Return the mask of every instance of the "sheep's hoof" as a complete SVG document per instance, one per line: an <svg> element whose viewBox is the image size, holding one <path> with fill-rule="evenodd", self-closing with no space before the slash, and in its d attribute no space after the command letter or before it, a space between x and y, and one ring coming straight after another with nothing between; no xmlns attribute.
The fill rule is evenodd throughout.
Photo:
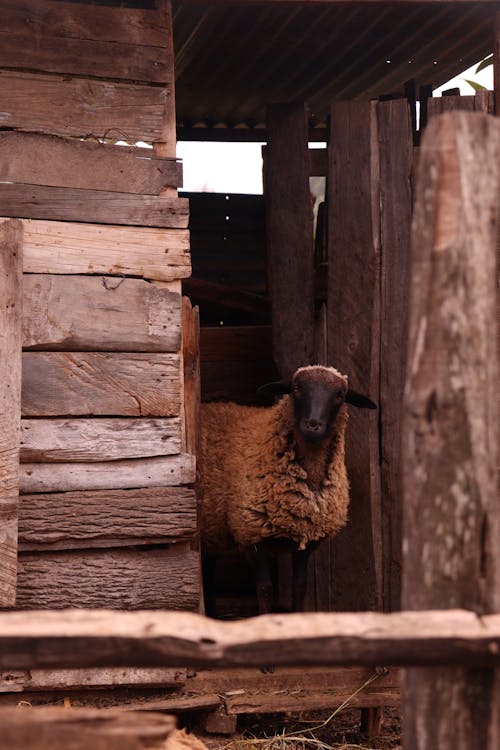
<svg viewBox="0 0 500 750"><path fill-rule="evenodd" d="M261 667L261 672L265 674L272 674L275 672L275 668L276 667L267 665Z"/></svg>

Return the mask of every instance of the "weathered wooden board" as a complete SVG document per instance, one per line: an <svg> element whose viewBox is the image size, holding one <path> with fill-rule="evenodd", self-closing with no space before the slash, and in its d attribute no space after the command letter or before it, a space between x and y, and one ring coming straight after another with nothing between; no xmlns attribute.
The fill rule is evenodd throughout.
<svg viewBox="0 0 500 750"><path fill-rule="evenodd" d="M133 549L102 551L55 552L48 554L23 553L19 556L17 598L17 607L23 609L65 608L75 606L86 608L103 607L114 609L152 609L197 610L199 603L200 581L198 552L190 550L190 544L176 544L169 547L142 551Z"/></svg>
<svg viewBox="0 0 500 750"><path fill-rule="evenodd" d="M500 663L500 615L480 616L463 610L404 612L386 614L373 612L355 613L307 613L272 615L232 622L212 620L194 613L144 612L122 612L70 610L66 612L0 612L0 669L75 668L94 666L171 666L218 667L279 666L378 665L436 665L460 662L469 665L492 665ZM63 563L59 571L48 563L54 574L67 578L72 574L68 567L71 559L82 560L83 554L62 553L56 557ZM123 586L134 600L138 590L139 563L136 576L121 582L117 571L117 595ZM170 575L160 556L157 561L155 581L161 587ZM81 576L81 585L90 588L93 570ZM96 599L99 579L95 576L89 598ZM21 556L21 577L25 579L25 556ZM65 592L53 592L58 605ZM144 553L143 558L154 562L156 553L151 557ZM109 552L109 563L118 553ZM88 553L89 566L95 554ZM81 603L73 596L72 606ZM162 606L156 598L152 606ZM30 560L39 560L43 557L30 556ZM46 585L53 591L53 585L49 580ZM56 556L43 556L52 561Z"/></svg>
<svg viewBox="0 0 500 750"><path fill-rule="evenodd" d="M140 489L118 490L103 490L27 495L22 496L19 513L19 546L21 551L43 550L47 551L81 548L111 547L170 542L193 538L197 527L195 491L185 487L152 487Z"/></svg>
<svg viewBox="0 0 500 750"><path fill-rule="evenodd" d="M190 276L189 231L132 227L108 226L37 220L23 220L24 232L24 253L23 268L25 273L84 274L131 275L166 281Z"/></svg>
<svg viewBox="0 0 500 750"><path fill-rule="evenodd" d="M181 423L179 418L149 418L143 419L104 418L100 419L23 419L21 423L20 458L22 463L37 462L61 462L110 461L121 459L168 455L179 453L181 449Z"/></svg>
<svg viewBox="0 0 500 750"><path fill-rule="evenodd" d="M36 186L20 184L0 184L0 203L2 215L15 217L59 221L176 228L187 228L189 219L189 205L187 199L92 190Z"/></svg>
<svg viewBox="0 0 500 750"><path fill-rule="evenodd" d="M2 220L0 224L0 607L14 606L16 590L18 503L19 486L18 477L21 394L21 340L22 304L22 224L15 220Z"/></svg>
<svg viewBox="0 0 500 750"><path fill-rule="evenodd" d="M0 127L49 134L84 137L90 135L101 138L126 139L130 142L141 141L151 142L160 137L167 92L163 87L51 75L37 73L0 70L0 97L3 105L0 114Z"/></svg>
<svg viewBox="0 0 500 750"><path fill-rule="evenodd" d="M192 307L190 301L187 297L183 297L182 302L183 337L184 398L185 440L187 452L196 456L198 463L200 455L199 442L200 438L199 427L201 393L200 376L200 335L199 312L197 307Z"/></svg>
<svg viewBox="0 0 500 750"><path fill-rule="evenodd" d="M182 686L186 680L186 670L181 668L176 669L158 668L145 669L120 667L108 667L108 668L48 670L7 670L0 673L0 693L17 693L29 691L72 690L133 686L166 688Z"/></svg>
<svg viewBox="0 0 500 750"><path fill-rule="evenodd" d="M380 298L379 177L376 138L376 104L367 102L339 102L332 104L329 153L328 198L328 363L347 374L351 387L378 402L379 383ZM334 564L328 571L332 588L329 601L316 603L319 608L359 610L380 608L381 586L375 551L380 531L376 524L380 503L379 412L350 408L346 444L346 464L351 486L351 499L348 525L332 543L332 555L324 545L325 563Z"/></svg>
<svg viewBox="0 0 500 750"><path fill-rule="evenodd" d="M287 380L299 366L311 364L313 360L314 299L313 251L313 216L309 185L310 167L307 139L308 135L307 117L304 104L269 105L267 115L268 143L265 153L264 171L268 265L272 318L273 356L282 377Z"/></svg>
<svg viewBox="0 0 500 750"><path fill-rule="evenodd" d="M183 746L174 743L176 721L172 716L156 713L141 714L140 712L131 713L121 712L115 709L104 712L100 709L47 707L36 706L29 710L9 709L3 708L0 713L0 720L2 727L2 738L6 746L11 750L70 750L142 750L170 746L174 748ZM205 746L200 743L198 750L202 750Z"/></svg>
<svg viewBox="0 0 500 750"><path fill-rule="evenodd" d="M131 354L83 352L24 352L22 356L22 415L28 417L64 416L75 415L122 416L178 416L180 412L180 363L178 354Z"/></svg>
<svg viewBox="0 0 500 750"><path fill-rule="evenodd" d="M495 321L497 308L497 239L500 197L500 122L494 118L476 113L454 112L434 118L428 125L421 148L412 239L411 296L408 363L403 416L404 473L403 606L409 609L466 607L481 614L500 611L500 508L497 484L498 429L498 360ZM500 678L497 661L492 658L479 669L467 669L467 664L458 660L439 670L407 670L405 681L405 725L407 749L439 747L443 750L467 750L472 747L496 750L500 742Z"/></svg>
<svg viewBox="0 0 500 750"><path fill-rule="evenodd" d="M182 185L182 164L175 159L157 158L151 149L121 146L31 133L7 132L0 134L0 178L1 182L23 183L32 185L112 191L122 193L132 193L158 195L167 186L177 187Z"/></svg>
<svg viewBox="0 0 500 750"><path fill-rule="evenodd" d="M143 280L111 277L89 277L48 274L25 274L23 282L23 349L115 351L126 352L179 352L181 343L181 282L168 282L168 286L159 288Z"/></svg>
<svg viewBox="0 0 500 750"><path fill-rule="evenodd" d="M406 99L377 103L378 143L380 171L380 233L382 250L381 258L380 365L380 420L381 482L383 544L376 552L383 565L383 608L392 611L400 609L401 584L402 500L402 447L401 434L404 388L406 372L406 352L408 332L408 305L410 278L410 243L412 208L411 180L413 164L413 141L409 107Z"/></svg>
<svg viewBox="0 0 500 750"><path fill-rule="evenodd" d="M184 453L171 456L89 463L25 463L20 465L19 474L19 482L20 492L24 494L35 493L77 491L84 490L114 489L148 487L165 487L191 483L195 481L195 457Z"/></svg>

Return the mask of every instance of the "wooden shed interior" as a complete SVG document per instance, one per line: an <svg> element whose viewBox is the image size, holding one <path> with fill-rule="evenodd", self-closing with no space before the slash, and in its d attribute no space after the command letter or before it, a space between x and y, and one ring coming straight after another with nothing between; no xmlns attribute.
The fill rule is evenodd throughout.
<svg viewBox="0 0 500 750"><path fill-rule="evenodd" d="M401 608L401 424L408 330L409 256L414 177L421 131L435 114L454 109L495 113L494 92L430 99L432 89L500 46L499 10L496 2L388 2L241 0L0 0L0 295L10 303L0 310L3 349L0 365L0 520L6 535L0 542L0 607L27 609L81 608L203 610L195 485L199 398L256 402L256 387L311 362L333 364L380 404L377 414L351 414L347 452L352 499L349 525L337 539L323 543L311 562L307 609L321 611L395 611ZM214 671L189 677L184 668L75 670L0 670L0 705L17 703L21 691L37 702L57 701L61 691L115 686L115 697L137 708L139 687L161 708L220 711L229 676ZM264 196L182 193L182 165L176 157L176 140L264 141ZM241 560L221 561L220 610L227 618L255 613L251 576ZM308 709L339 704L372 673L363 667L316 671L316 690ZM299 669L268 678L266 698L225 701L228 714L297 709L297 700L276 698L276 686L291 696L302 678ZM376 707L398 702L398 677L394 671L365 692L356 705ZM326 178L326 199L314 217L309 186L313 175ZM236 685L260 695L263 677L256 670L240 671ZM290 603L285 564L279 571L285 610ZM312 141L326 142L327 148L309 149Z"/></svg>

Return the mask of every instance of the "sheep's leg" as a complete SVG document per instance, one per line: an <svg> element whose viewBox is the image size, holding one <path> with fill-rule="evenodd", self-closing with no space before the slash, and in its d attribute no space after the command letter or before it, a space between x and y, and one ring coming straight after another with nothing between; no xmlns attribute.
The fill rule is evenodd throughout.
<svg viewBox="0 0 500 750"><path fill-rule="evenodd" d="M268 547L264 541L254 546L254 562L256 573L256 590L259 614L265 614L273 611L274 590L271 569L271 564Z"/></svg>
<svg viewBox="0 0 500 750"><path fill-rule="evenodd" d="M311 554L316 545L311 543L303 550L294 549L292 556L292 612L299 612L304 611L304 607L306 591L308 562Z"/></svg>

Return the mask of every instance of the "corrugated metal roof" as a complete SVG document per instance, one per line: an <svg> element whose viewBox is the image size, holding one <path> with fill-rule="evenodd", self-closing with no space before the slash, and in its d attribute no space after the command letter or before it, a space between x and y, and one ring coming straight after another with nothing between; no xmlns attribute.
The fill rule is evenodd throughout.
<svg viewBox="0 0 500 750"><path fill-rule="evenodd" d="M429 3L396 5L275 5L271 4L226 6L197 5L179 0L174 10L174 39L176 51L177 119L181 126L259 126L265 121L265 103L308 100L313 123L323 121L332 99L372 98L401 91L405 81L415 79L417 85L439 85L491 52L494 5L471 3Z"/></svg>

